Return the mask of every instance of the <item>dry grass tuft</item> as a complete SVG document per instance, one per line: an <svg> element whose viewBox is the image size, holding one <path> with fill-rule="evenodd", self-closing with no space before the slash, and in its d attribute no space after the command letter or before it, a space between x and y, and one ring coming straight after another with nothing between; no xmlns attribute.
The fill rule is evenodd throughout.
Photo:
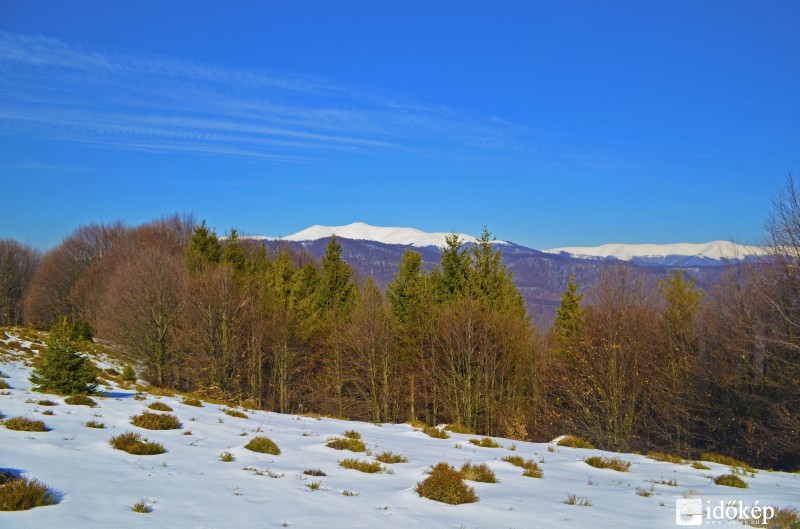
<svg viewBox="0 0 800 529"><path fill-rule="evenodd" d="M149 408L156 411L171 412L174 410L169 406L161 402L154 402L146 406Z"/></svg>
<svg viewBox="0 0 800 529"><path fill-rule="evenodd" d="M96 401L95 401L86 395L81 394L79 395L74 395L66 397L64 400L65 403L71 405L82 405L90 407L96 407L97 405Z"/></svg>
<svg viewBox="0 0 800 529"><path fill-rule="evenodd" d="M132 425L151 430L161 430L180 429L182 426L178 418L174 415L153 413L146 411L139 415L131 417L131 423Z"/></svg>
<svg viewBox="0 0 800 529"><path fill-rule="evenodd" d="M245 446L246 449L260 453L265 453L273 455L279 455L281 452L276 443L267 437L259 436L250 440Z"/></svg>
<svg viewBox="0 0 800 529"><path fill-rule="evenodd" d="M377 461L388 464L405 463L409 461L407 457L403 456L404 455L395 454L389 451L388 451L377 454L375 458Z"/></svg>
<svg viewBox="0 0 800 529"><path fill-rule="evenodd" d="M303 474L312 476L317 477L323 477L327 475L327 474L320 469L316 468L317 469L308 469L303 471Z"/></svg>
<svg viewBox="0 0 800 529"><path fill-rule="evenodd" d="M585 497L579 496L573 493L569 493L563 503L570 505L588 506L592 506L591 500Z"/></svg>
<svg viewBox="0 0 800 529"><path fill-rule="evenodd" d="M339 450L348 450L354 452L366 452L366 445L360 439L340 438L330 438L326 444L327 447Z"/></svg>
<svg viewBox="0 0 800 529"><path fill-rule="evenodd" d="M219 457L220 461L225 462L231 462L235 461L235 457L232 453L228 451L225 451L221 453L220 452Z"/></svg>
<svg viewBox="0 0 800 529"><path fill-rule="evenodd" d="M425 426L423 428L423 432L430 437L440 439L449 439L450 437L447 431L439 429L435 427L431 427Z"/></svg>
<svg viewBox="0 0 800 529"><path fill-rule="evenodd" d="M478 497L473 488L465 483L460 473L447 463L440 463L433 467L428 477L416 485L416 492L421 496L436 501L453 505L468 503L473 503L478 501Z"/></svg>
<svg viewBox="0 0 800 529"><path fill-rule="evenodd" d="M462 424L458 423L452 423L454 424L449 424L444 427L444 429L453 433L462 434L466 434L473 435L475 432L468 427Z"/></svg>
<svg viewBox="0 0 800 529"><path fill-rule="evenodd" d="M46 432L50 430L42 420L34 420L23 417L15 417L13 418L5 419L3 423L5 427L11 430L34 432Z"/></svg>
<svg viewBox="0 0 800 529"><path fill-rule="evenodd" d="M190 397L184 397L181 402L185 405L197 407L203 407L202 401L196 398Z"/></svg>
<svg viewBox="0 0 800 529"><path fill-rule="evenodd" d="M85 423L85 426L88 427L92 428L101 429L105 428L104 422L100 422L96 420L90 420Z"/></svg>
<svg viewBox="0 0 800 529"><path fill-rule="evenodd" d="M45 484L33 478L22 477L0 469L0 511L17 511L28 510L37 507L52 505L57 503L56 494Z"/></svg>
<svg viewBox="0 0 800 529"><path fill-rule="evenodd" d="M543 471L539 465L531 459L526 460L520 456L507 456L502 459L502 461L508 462L517 467L523 468L523 477L542 478L543 476Z"/></svg>
<svg viewBox="0 0 800 529"><path fill-rule="evenodd" d="M246 414L240 411L234 409L228 408L224 408L220 410L227 415L228 415L235 418L241 418L245 419L250 418Z"/></svg>
<svg viewBox="0 0 800 529"><path fill-rule="evenodd" d="M385 467L376 461L367 461L356 459L345 459L338 462L341 468L357 470L361 472L374 474L375 473L393 473L390 468Z"/></svg>
<svg viewBox="0 0 800 529"><path fill-rule="evenodd" d="M723 486L733 487L738 488L748 488L748 484L745 482L738 476L734 474L729 474L725 475L720 475L714 479L715 484Z"/></svg>
<svg viewBox="0 0 800 529"><path fill-rule="evenodd" d="M744 462L728 456L714 453L705 453L700 456L701 461L717 463L736 468L740 468L747 472L754 473L758 472L758 470Z"/></svg>
<svg viewBox="0 0 800 529"><path fill-rule="evenodd" d="M116 449L121 450L134 455L158 455L166 452L164 445L156 442L151 442L137 433L131 432L127 432L113 437L109 440L109 444Z"/></svg>
<svg viewBox="0 0 800 529"><path fill-rule="evenodd" d="M147 504L146 500L140 500L133 505L132 510L133 512L146 514L152 512L152 507Z"/></svg>
<svg viewBox="0 0 800 529"><path fill-rule="evenodd" d="M688 462L678 455L661 453L662 452L648 452L647 457L656 461L667 462L677 464L685 464Z"/></svg>
<svg viewBox="0 0 800 529"><path fill-rule="evenodd" d="M628 472L632 463L625 461L618 457L609 458L604 456L592 456L583 460L588 464L596 468L608 468L616 471L623 472Z"/></svg>
<svg viewBox="0 0 800 529"><path fill-rule="evenodd" d="M595 448L592 444L579 437L572 435L566 435L557 442L557 445L565 447L574 448L578 448L591 449Z"/></svg>
<svg viewBox="0 0 800 529"><path fill-rule="evenodd" d="M477 464L472 464L470 461L461 466L460 472L464 480L487 483L497 483L497 479L495 474L485 463Z"/></svg>
<svg viewBox="0 0 800 529"><path fill-rule="evenodd" d="M354 430L349 430L342 433L342 436L349 439L356 440L361 440L362 438L361 434L358 432Z"/></svg>
<svg viewBox="0 0 800 529"><path fill-rule="evenodd" d="M480 439L469 439L470 443L477 446L489 448L498 448L501 446L492 439L488 437L484 437Z"/></svg>

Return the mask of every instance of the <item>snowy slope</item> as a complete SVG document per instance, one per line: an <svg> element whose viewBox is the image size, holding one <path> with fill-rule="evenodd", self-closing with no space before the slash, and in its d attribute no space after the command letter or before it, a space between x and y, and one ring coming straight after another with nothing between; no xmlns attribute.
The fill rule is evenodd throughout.
<svg viewBox="0 0 800 529"><path fill-rule="evenodd" d="M356 222L345 226L326 226L316 225L305 229L292 235L281 238L287 241L303 241L316 240L330 237L334 234L338 237L348 239L373 241L387 244L408 245L418 247L434 246L440 247L445 245L445 238L452 233L439 232L429 233L413 228L391 227L381 227L373 226L360 222ZM458 234L462 241L472 243L476 241L475 237L464 234ZM499 244L506 244L502 241L494 241Z"/></svg>
<svg viewBox="0 0 800 529"><path fill-rule="evenodd" d="M664 257L671 256L694 256L717 260L722 259L741 259L748 256L762 255L765 251L760 247L740 245L727 241L713 241L708 243L695 244L689 243L665 244L608 244L592 247L566 247L543 250L549 253L565 253L578 257L596 257L603 258L612 257L620 260L629 261L638 258Z"/></svg>
<svg viewBox="0 0 800 529"><path fill-rule="evenodd" d="M405 424L375 424L247 411L248 419L235 418L221 413L219 405L205 403L201 409L182 404L180 398L147 396L146 401L134 400L134 391L111 385L96 408L66 405L61 397L31 393L28 378L31 369L18 353L3 353L0 343L0 366L11 389L0 396L0 410L8 417L22 416L44 420L51 430L43 433L12 431L0 426L0 466L43 481L61 493L60 504L18 512L0 512L0 528L12 529L49 527L63 529L112 528L247 528L251 527L342 528L522 528L557 527L674 528L676 502L691 488L698 497L712 502L742 500L745 504L800 505L800 474L761 471L753 477L745 477L749 489L734 489L715 485L709 477L730 472L726 466L709 463L710 470L654 461L640 455L620 454L633 465L628 473L590 467L582 460L589 455L615 455L596 450L564 448L550 443L515 442L497 438L502 448L481 448L467 443L474 436L454 434L447 440L433 439ZM426 476L425 469L440 461L486 463L497 473L499 484L472 483L480 499L477 503L453 506L418 497L413 488ZM355 428L373 453L388 450L407 456L410 462L391 465L393 474L366 474L338 467L338 460L353 457L371 460L370 456L326 448L326 438ZM181 430L151 431L132 426L128 420L156 399L172 407L184 425ZM137 457L111 448L107 439L125 431L135 431L168 447L167 454ZM541 461L544 479L522 477L520 469L500 460L510 454ZM267 435L281 447L280 456L251 453L243 445L255 435ZM651 497L637 496L636 487L650 488L649 480L678 480L678 487L656 483ZM571 493L591 499L592 507L568 505L562 501ZM148 514L133 513L131 505L144 498L154 510ZM321 468L328 476L315 478L301 474L305 469ZM86 428L86 420L104 421L105 429ZM60 405L48 409L35 402L45 397ZM218 455L229 450L237 460L223 463ZM322 489L312 492L306 485L318 479ZM356 496L343 496L344 489L356 492ZM53 409L53 416L43 416L42 411ZM243 466L259 469L261 476Z"/></svg>

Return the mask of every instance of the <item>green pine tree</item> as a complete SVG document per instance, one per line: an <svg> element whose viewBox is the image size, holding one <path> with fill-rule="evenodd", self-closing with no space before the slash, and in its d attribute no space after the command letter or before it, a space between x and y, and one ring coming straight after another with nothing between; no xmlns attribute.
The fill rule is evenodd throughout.
<svg viewBox="0 0 800 529"><path fill-rule="evenodd" d="M65 319L60 324L52 329L43 358L41 365L34 370L30 378L34 386L34 390L64 395L89 394L95 392L97 385L96 370L92 361L87 357L79 353L75 341L70 338L71 329Z"/></svg>
<svg viewBox="0 0 800 529"><path fill-rule="evenodd" d="M469 285L470 263L470 255L468 249L463 247L464 243L455 232L446 237L444 246L441 253L441 271L436 270L437 290L440 301L448 301L456 299L466 294Z"/></svg>
<svg viewBox="0 0 800 529"><path fill-rule="evenodd" d="M423 293L423 278L421 274L421 253L408 249L403 255L398 267L398 271L391 282L387 286L386 295L391 305L393 313L402 324L406 324L411 321L415 312L419 310L419 306Z"/></svg>
<svg viewBox="0 0 800 529"><path fill-rule="evenodd" d="M221 251L220 258L221 262L227 263L233 266L236 271L241 272L245 270L247 263L247 258L245 250L240 240L236 229L232 228Z"/></svg>
<svg viewBox="0 0 800 529"><path fill-rule="evenodd" d="M343 315L349 312L353 302L355 291L355 286L352 279L351 267L341 259L341 245L334 234L326 248L326 252L322 260L322 271L320 276L317 305L318 310L322 315L331 312L337 315Z"/></svg>
<svg viewBox="0 0 800 529"><path fill-rule="evenodd" d="M561 301L554 324L553 335L556 345L556 352L562 353L575 347L582 336L585 326L585 309L580 308L584 293L578 294L579 285L576 280L574 273L571 273L569 279L566 290L561 297Z"/></svg>
<svg viewBox="0 0 800 529"><path fill-rule="evenodd" d="M513 281L512 274L502 262L502 253L499 246L493 243L497 239L493 238L485 226L472 251L469 289L473 297L487 304L489 308L504 311L510 310L521 316L525 314L525 307L524 300Z"/></svg>
<svg viewBox="0 0 800 529"><path fill-rule="evenodd" d="M222 255L222 249L218 238L214 230L208 228L204 219L201 224L195 227L190 238L190 243L186 251L185 258L185 262L188 270L193 274L202 272L209 266L220 262Z"/></svg>

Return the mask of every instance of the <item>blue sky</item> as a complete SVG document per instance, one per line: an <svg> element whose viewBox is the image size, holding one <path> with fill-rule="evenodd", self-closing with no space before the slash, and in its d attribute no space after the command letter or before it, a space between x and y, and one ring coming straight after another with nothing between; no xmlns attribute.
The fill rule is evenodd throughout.
<svg viewBox="0 0 800 529"><path fill-rule="evenodd" d="M716 1L543 2L317 1L224 2L160 1L112 2L5 0L0 3L0 238L10 237L47 250L81 223L123 220L133 225L172 212L193 212L223 233L233 226L247 234L288 235L314 224L338 225L354 222L476 234L485 224L499 238L538 248L609 243L703 242L718 239L755 242L774 196L790 173L800 173L800 54L796 39L800 5L797 1L746 2Z"/></svg>

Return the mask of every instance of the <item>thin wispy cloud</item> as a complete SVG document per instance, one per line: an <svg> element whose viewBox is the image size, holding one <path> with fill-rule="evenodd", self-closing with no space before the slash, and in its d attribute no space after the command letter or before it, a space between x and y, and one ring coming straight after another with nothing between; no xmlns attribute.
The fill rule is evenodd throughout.
<svg viewBox="0 0 800 529"><path fill-rule="evenodd" d="M229 68L160 56L135 55L90 49L47 37L0 32L0 133L86 143L120 149L203 154L227 157L299 162L322 160L341 153L398 152L426 156L460 156L477 152L528 155L541 154L534 141L535 131L492 117L422 103L405 96L376 91L311 75Z"/></svg>

